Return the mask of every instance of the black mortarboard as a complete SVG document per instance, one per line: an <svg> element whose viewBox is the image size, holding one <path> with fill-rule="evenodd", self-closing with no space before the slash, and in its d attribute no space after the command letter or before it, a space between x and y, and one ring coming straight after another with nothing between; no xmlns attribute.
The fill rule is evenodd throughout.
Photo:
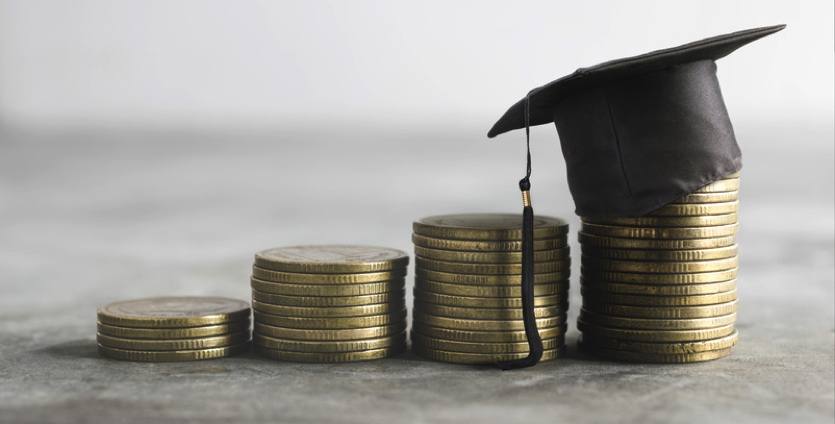
<svg viewBox="0 0 835 424"><path fill-rule="evenodd" d="M577 214L586 217L635 217L647 214L695 190L742 169L741 155L718 83L715 61L758 39L784 29L785 24L736 32L638 56L606 62L589 68L584 68L533 90L504 114L488 133L491 138L510 130L526 128L529 144L529 126L555 122L566 164L569 188L574 199ZM523 217L522 291L526 332L531 351L527 358L498 364L504 369L531 366L539 360L542 350L533 313L533 212L529 197L531 165L529 148L527 175L520 182L525 207Z"/></svg>
<svg viewBox="0 0 835 424"><path fill-rule="evenodd" d="M578 215L590 217L634 217L646 214L716 180L741 170L741 156L720 90L714 61L753 41L783 29L785 24L736 32L638 56L610 61L588 68L584 68L533 90L529 95L529 122L531 126L555 122L566 164L568 181ZM525 98L512 106L489 131L488 138L511 130L525 128Z"/></svg>

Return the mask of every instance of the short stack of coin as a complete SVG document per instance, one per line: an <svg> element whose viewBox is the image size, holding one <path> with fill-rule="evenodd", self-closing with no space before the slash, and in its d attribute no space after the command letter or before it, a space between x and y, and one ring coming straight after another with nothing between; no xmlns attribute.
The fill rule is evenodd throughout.
<svg viewBox="0 0 835 424"><path fill-rule="evenodd" d="M579 238L582 250L581 291L584 301L577 327L583 332L579 345L583 350L605 358L635 362L676 363L705 361L728 356L738 337L734 326L737 308L736 282L738 261L736 243L739 176L738 172L708 185L643 217L633 218L581 218L583 222Z"/></svg>
<svg viewBox="0 0 835 424"><path fill-rule="evenodd" d="M411 338L413 351L423 357L444 362L485 365L527 356L529 348L524 330L521 294L521 254L522 214L462 214L428 217L413 223L416 262L413 319ZM570 265L570 257L567 242L568 225L561 219L537 216L534 224L535 273L535 312L538 328L545 350L542 360L555 359L564 353Z"/></svg>
<svg viewBox="0 0 835 424"><path fill-rule="evenodd" d="M98 348L101 355L117 359L152 362L197 360L224 357L250 351L250 307L248 303L238 300L214 297L166 297L131 300L112 303L99 308L97 331Z"/></svg>
<svg viewBox="0 0 835 424"><path fill-rule="evenodd" d="M406 351L406 329L405 280L409 258L405 252L387 248L364 246L300 246L271 249L256 253L251 282L254 314L253 341L256 353L273 359L303 362L351 362L395 356Z"/></svg>

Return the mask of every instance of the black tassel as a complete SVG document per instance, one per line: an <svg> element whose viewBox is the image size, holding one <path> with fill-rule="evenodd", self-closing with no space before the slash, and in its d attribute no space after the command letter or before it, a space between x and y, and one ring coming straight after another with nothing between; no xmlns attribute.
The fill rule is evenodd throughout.
<svg viewBox="0 0 835 424"><path fill-rule="evenodd" d="M530 198L530 183L531 167L529 115L530 95L534 90L525 97L524 119L526 128L527 150L527 174L519 183L523 199L522 265L521 286L523 316L526 336L529 344L529 353L528 357L496 363L498 367L505 370L529 367L537 364L543 355L543 346L541 338L538 332L534 310L534 279L535 275L534 264L534 250L533 246L534 238L533 220L534 216Z"/></svg>

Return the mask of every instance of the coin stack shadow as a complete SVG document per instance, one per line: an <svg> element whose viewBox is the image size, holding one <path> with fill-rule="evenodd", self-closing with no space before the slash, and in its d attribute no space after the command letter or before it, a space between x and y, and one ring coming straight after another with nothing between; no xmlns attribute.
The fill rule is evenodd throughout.
<svg viewBox="0 0 835 424"><path fill-rule="evenodd" d="M469 214L438 216L421 219L413 224L414 233L412 237L416 254L413 320L411 335L413 352L428 359L454 363L486 365L527 356L529 348L524 330L521 296L521 215L503 214ZM570 268L570 257L567 242L568 225L558 218L537 217L535 221L535 314L539 332L545 349L542 360L551 360L564 354Z"/></svg>
<svg viewBox="0 0 835 424"><path fill-rule="evenodd" d="M102 306L98 311L97 338L100 355L117 359L150 362L185 361L225 357L250 351L250 308L247 303L239 300L211 297L166 297L121 301Z"/></svg>
<svg viewBox="0 0 835 424"><path fill-rule="evenodd" d="M253 344L256 353L273 359L302 362L350 362L376 359L398 355L406 351L407 314L405 300L405 280L409 256L404 252L392 249L358 246L304 246L265 250L257 254L251 281L254 316Z"/></svg>
<svg viewBox="0 0 835 424"><path fill-rule="evenodd" d="M738 261L736 244L739 173L725 177L645 216L636 218L581 218L583 222L579 236L582 252L581 289L583 304L577 326L582 333L579 343L581 350L609 359L653 363L676 363L706 361L728 356L739 337L734 327L737 308L736 282Z"/></svg>

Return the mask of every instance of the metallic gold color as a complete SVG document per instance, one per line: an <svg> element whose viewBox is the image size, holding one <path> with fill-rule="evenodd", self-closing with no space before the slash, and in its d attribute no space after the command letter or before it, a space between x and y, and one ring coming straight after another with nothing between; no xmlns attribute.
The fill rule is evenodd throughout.
<svg viewBox="0 0 835 424"><path fill-rule="evenodd" d="M513 331L524 330L524 324L523 320L482 320L462 319L442 317L426 314L418 310L413 310L413 318L414 322L419 322L431 326L457 330L476 331ZM558 315L560 316L536 319L537 327L544 328L562 325L566 322L566 315Z"/></svg>
<svg viewBox="0 0 835 424"><path fill-rule="evenodd" d="M460 307L483 308L522 308L522 301L520 297L509 298L471 297L446 295L436 293L428 292L415 288L413 292L415 300L441 305ZM568 301L567 293L564 294L534 297L534 306L539 307L554 306Z"/></svg>
<svg viewBox="0 0 835 424"><path fill-rule="evenodd" d="M527 191L522 191L523 205L524 207L528 207L531 206L530 193L530 192L526 190Z"/></svg>
<svg viewBox="0 0 835 424"><path fill-rule="evenodd" d="M418 234L412 234L412 240L414 245L434 249L463 251L484 252L521 252L522 246L521 241L486 241L445 239L429 237ZM556 249L568 246L567 237L561 236L556 238L534 240L534 251Z"/></svg>
<svg viewBox="0 0 835 424"><path fill-rule="evenodd" d="M706 193L729 192L736 191L740 188L739 179L723 179L707 185L699 189L694 191L694 193Z"/></svg>
<svg viewBox="0 0 835 424"><path fill-rule="evenodd" d="M277 350L255 345L254 350L257 354L268 358L285 361L319 363L328 363L351 362L364 361L396 356L406 352L406 345L400 346L354 352L330 353L296 352Z"/></svg>
<svg viewBox="0 0 835 424"><path fill-rule="evenodd" d="M739 206L739 201L735 201L705 204L670 204L660 208L646 215L648 217L653 216L657 217L670 216L670 217L689 216L719 215L738 212Z"/></svg>
<svg viewBox="0 0 835 424"><path fill-rule="evenodd" d="M527 342L507 343L475 343L438 339L426 336L412 331L411 338L413 344L429 349L453 352L484 354L524 353L529 352L529 345ZM556 337L542 340L544 349L547 350L553 350L561 347L565 345L564 335Z"/></svg>
<svg viewBox="0 0 835 424"><path fill-rule="evenodd" d="M455 296L508 298L521 296L521 285L517 286L484 286L455 284L431 281L415 278L415 287L422 291ZM534 286L534 296L548 296L566 293L569 287L569 283L566 279L561 282L548 284L538 284Z"/></svg>
<svg viewBox="0 0 835 424"><path fill-rule="evenodd" d="M581 246L583 256L620 260L635 261L649 261L676 262L699 261L732 258L737 256L739 247L735 244L730 246L707 249L675 250L644 250L614 249L589 246Z"/></svg>
<svg viewBox="0 0 835 424"><path fill-rule="evenodd" d="M98 350L101 355L112 358L132 361L155 362L189 361L196 360L211 359L235 355L247 352L251 349L250 343L246 342L238 345L207 349L172 351L141 351L117 349L104 346L99 343Z"/></svg>
<svg viewBox="0 0 835 424"><path fill-rule="evenodd" d="M265 293L293 296L298 296L313 297L317 296L328 297L351 296L361 296L393 292L405 290L405 279L401 279L363 284L336 284L314 285L287 283L278 283L251 278L251 285L252 289Z"/></svg>
<svg viewBox="0 0 835 424"><path fill-rule="evenodd" d="M249 341L250 337L250 331L246 330L241 332L218 336L202 338L171 340L159 340L131 339L115 337L99 333L97 333L97 340L100 345L112 348L118 349L138 351L172 351L193 350L214 348L235 345Z"/></svg>
<svg viewBox="0 0 835 424"><path fill-rule="evenodd" d="M698 295L669 296L659 295L633 295L609 293L590 290L583 286L580 291L584 301L588 300L594 302L621 305L648 306L662 307L669 306L682 306L711 305L729 302L737 299L737 293L736 289L729 291L712 294Z"/></svg>
<svg viewBox="0 0 835 424"><path fill-rule="evenodd" d="M396 312L405 309L405 298L397 301L385 303L369 305L338 307L300 307L276 305L253 300L252 303L253 310L266 314L290 317L332 318L341 317L358 317L379 315Z"/></svg>
<svg viewBox="0 0 835 424"><path fill-rule="evenodd" d="M586 223L617 226L642 227L702 227L726 225L737 223L737 213L730 213L721 215L689 216L647 216L634 218L622 217L597 218L581 217L582 222Z"/></svg>
<svg viewBox="0 0 835 424"><path fill-rule="evenodd" d="M738 333L735 329L730 335L715 339L700 341L669 343L654 343L630 341L596 337L589 334L584 334L581 336L583 344L589 347L594 347L615 350L629 351L639 353L664 354L686 354L718 350L732 347L738 342Z"/></svg>
<svg viewBox="0 0 835 424"><path fill-rule="evenodd" d="M409 255L401 251L383 247L359 246L321 245L319 246L301 246L285 247L266 250L256 253L255 258L255 265L261 268L277 271L297 273L317 273L334 274L379 272L405 268L409 262Z"/></svg>
<svg viewBox="0 0 835 424"><path fill-rule="evenodd" d="M415 275L421 279L453 284L483 286L512 286L517 287L521 286L521 275L483 275L461 274L429 270L415 267ZM568 269L559 272L534 274L534 284L551 284L561 282L567 282L570 276L570 270Z"/></svg>
<svg viewBox="0 0 835 424"><path fill-rule="evenodd" d="M621 317L637 318L666 319L672 320L683 319L706 318L725 316L736 312L738 308L738 300L712 305L684 306L643 306L617 305L605 303L598 303L584 297L583 302L584 310L600 314Z"/></svg>
<svg viewBox="0 0 835 424"><path fill-rule="evenodd" d="M731 191L729 192L707 193L701 193L695 192L684 196L678 199L671 204L701 204L718 203L736 201L738 200L738 191Z"/></svg>
<svg viewBox="0 0 835 424"><path fill-rule="evenodd" d="M477 252L445 250L426 248L419 246L414 246L414 254L420 257L442 261L465 263L502 264L515 264L521 262L521 252ZM570 257L570 249L566 247L559 249L534 251L534 260L537 262L546 262L562 260Z"/></svg>
<svg viewBox="0 0 835 424"><path fill-rule="evenodd" d="M437 361L452 363L475 365L493 365L500 361L511 360L525 357L529 353L483 354L454 352L439 350L429 349L413 343L412 349L414 353L425 358ZM565 346L552 350L545 350L540 361L547 361L555 359L564 355L566 351Z"/></svg>
<svg viewBox="0 0 835 424"><path fill-rule="evenodd" d="M391 314L356 317L320 318L298 317L290 317L265 314L255 311L254 316L255 322L278 327L282 327L302 329L342 329L383 326L397 323L406 319L407 313L405 309Z"/></svg>
<svg viewBox="0 0 835 424"><path fill-rule="evenodd" d="M248 303L239 300L216 297L160 297L122 301L104 305L98 309L98 321L104 324L123 327L164 328L195 327L230 323L248 318L250 314L250 308Z"/></svg>
<svg viewBox="0 0 835 424"><path fill-rule="evenodd" d="M662 354L640 353L616 350L603 349L586 345L578 341L578 346L581 350L592 354L610 359L621 361L651 363L679 363L702 362L721 358L730 355L732 348L728 348L722 349L683 354Z"/></svg>
<svg viewBox="0 0 835 424"><path fill-rule="evenodd" d="M703 239L720 237L733 235L737 233L738 229L738 224L721 225L708 227L636 227L616 226L593 224L583 222L580 230L587 234L591 234L610 237L663 240L696 239Z"/></svg>
<svg viewBox="0 0 835 424"><path fill-rule="evenodd" d="M714 283L694 284L680 284L670 285L619 283L595 280L581 275L581 289L589 289L600 292L619 293L634 295L659 296L684 296L707 295L726 292L736 289L736 279Z"/></svg>
<svg viewBox="0 0 835 424"><path fill-rule="evenodd" d="M357 340L379 338L394 335L405 331L407 327L407 321L403 320L390 325L373 327L338 329L298 329L272 326L256 322L253 331L266 336L282 339L316 341L324 341Z"/></svg>
<svg viewBox="0 0 835 424"><path fill-rule="evenodd" d="M365 351L375 349L388 348L400 346L406 347L406 333L404 332L391 336L389 336L373 339L346 341L307 341L291 340L274 338L257 333L253 333L253 344L257 346L278 350L300 352L337 353Z"/></svg>
<svg viewBox="0 0 835 424"><path fill-rule="evenodd" d="M496 275L521 274L522 263L512 264L489 264L479 263L479 264L460 262L451 262L428 259L417 256L415 258L415 266L424 269L442 272L465 274ZM548 273L570 269L570 259L547 262L539 262L534 265L534 273Z"/></svg>
<svg viewBox="0 0 835 424"><path fill-rule="evenodd" d="M578 239L583 247L592 246L604 248L623 249L666 250L705 249L724 247L734 245L736 238L732 235L728 236L698 239L669 240L657 239L636 239L615 237L601 236L579 232Z"/></svg>
<svg viewBox="0 0 835 424"><path fill-rule="evenodd" d="M582 255L581 262L583 269L596 269L604 271L635 273L666 274L685 274L724 271L737 268L738 264L737 257L722 259L703 261L669 262L664 262L654 261L650 262L600 259Z"/></svg>
<svg viewBox="0 0 835 424"><path fill-rule="evenodd" d="M426 314L445 317L478 320L519 320L523 319L522 308L480 308L462 307L439 305L422 302L416 299L414 302L414 311L420 311ZM556 306L534 308L534 314L536 318L554 317L555 316L566 314L568 309L568 304L564 303Z"/></svg>
<svg viewBox="0 0 835 424"><path fill-rule="evenodd" d="M245 319L226 324L196 327L176 328L143 328L111 326L100 322L97 323L97 331L102 334L116 337L132 339L164 340L202 338L217 336L248 330L250 326L250 319Z"/></svg>
<svg viewBox="0 0 835 424"><path fill-rule="evenodd" d="M587 268L583 267L580 272L586 277L590 277L596 280L602 280L612 282L643 284L673 285L678 284L692 284L713 283L731 280L737 278L737 268L728 270L713 272L681 274L656 274L622 273L605 271L601 271L595 268Z"/></svg>
<svg viewBox="0 0 835 424"><path fill-rule="evenodd" d="M412 323L412 331L432 338L450 340L472 343L527 343L527 338L524 330L514 331L477 331L459 330L430 326L416 321ZM546 328L538 327L538 331L542 339L546 339L553 338L564 335L567 330L567 324L563 324L558 326Z"/></svg>
<svg viewBox="0 0 835 424"><path fill-rule="evenodd" d="M253 277L262 280L271 282L316 285L326 285L331 284L335 285L348 284L362 284L395 280L404 278L407 274L406 268L400 268L387 271L362 273L336 274L295 273L276 271L260 268L257 266L253 266Z"/></svg>
<svg viewBox="0 0 835 424"><path fill-rule="evenodd" d="M459 214L457 215L450 215L427 217L414 222L413 227L414 233L425 236L446 239L481 240L494 240L498 241L521 240L522 236L522 216L518 214ZM561 219L538 215L534 219L534 239L542 239L553 238L567 234L569 225Z"/></svg>
<svg viewBox="0 0 835 424"><path fill-rule="evenodd" d="M581 310L579 319L589 324L607 327L626 329L663 330L684 330L707 329L724 326L735 323L736 317L736 313L732 313L727 315L707 318L677 319L657 319L639 318L617 317L595 313L583 308Z"/></svg>
<svg viewBox="0 0 835 424"><path fill-rule="evenodd" d="M331 297L317 296L290 296L265 293L253 290L252 295L252 299L260 302L287 306L310 307L336 307L357 306L377 304L400 301L405 299L405 290L400 290L379 294L360 296L335 296Z"/></svg>
<svg viewBox="0 0 835 424"><path fill-rule="evenodd" d="M646 330L615 328L599 326L590 324L580 319L577 323L577 327L584 335L589 334L596 336L624 340L640 341L658 343L690 342L714 339L724 337L730 334L734 331L734 324L729 324L713 328L686 330Z"/></svg>

